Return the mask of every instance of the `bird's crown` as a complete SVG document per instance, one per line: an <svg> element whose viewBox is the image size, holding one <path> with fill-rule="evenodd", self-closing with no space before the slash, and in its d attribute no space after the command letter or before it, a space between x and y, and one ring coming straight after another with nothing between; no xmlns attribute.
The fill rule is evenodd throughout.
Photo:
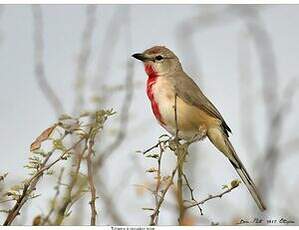
<svg viewBox="0 0 299 230"><path fill-rule="evenodd" d="M176 56L171 50L164 46L154 46L148 49L143 52L145 54L152 55L156 54L160 54L164 55L168 57L177 58Z"/></svg>

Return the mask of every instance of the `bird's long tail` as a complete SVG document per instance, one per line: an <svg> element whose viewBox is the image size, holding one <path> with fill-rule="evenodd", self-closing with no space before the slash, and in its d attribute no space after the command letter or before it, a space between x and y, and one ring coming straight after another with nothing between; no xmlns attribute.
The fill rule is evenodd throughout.
<svg viewBox="0 0 299 230"><path fill-rule="evenodd" d="M208 130L208 136L210 140L217 148L219 150L227 157L231 163L246 186L254 200L260 210L261 211L267 210L266 209L266 207L263 202L261 198L253 181L250 177L247 171L236 153L226 134L221 130L221 128L216 127Z"/></svg>

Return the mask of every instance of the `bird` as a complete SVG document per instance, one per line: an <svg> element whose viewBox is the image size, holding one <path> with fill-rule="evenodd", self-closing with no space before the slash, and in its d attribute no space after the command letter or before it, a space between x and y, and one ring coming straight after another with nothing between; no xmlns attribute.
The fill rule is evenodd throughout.
<svg viewBox="0 0 299 230"><path fill-rule="evenodd" d="M249 191L256 204L261 212L267 209L254 183L237 154L233 146L229 140L229 134L231 130L218 110L206 96L192 78L185 73L178 57L171 50L164 46L159 45L150 48L141 53L136 53L131 56L143 62L145 71L148 76L146 87L146 92L151 104L152 110L155 117L161 126L167 130L171 135L176 136L180 139L195 142L204 139L206 136L218 150L223 153L232 165Z"/></svg>

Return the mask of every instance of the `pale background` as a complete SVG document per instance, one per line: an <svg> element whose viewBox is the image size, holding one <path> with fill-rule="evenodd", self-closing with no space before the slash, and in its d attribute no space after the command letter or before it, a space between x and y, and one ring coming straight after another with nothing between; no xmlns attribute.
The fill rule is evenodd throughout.
<svg viewBox="0 0 299 230"><path fill-rule="evenodd" d="M186 72L190 74L220 111L232 130L231 140L248 170L254 179L261 177L262 168L268 169L262 160L271 128L263 96L264 84L275 87L274 77L277 76L278 99L273 102L276 106L284 97L287 84L298 84L293 80L299 76L298 62L299 58L299 6L295 5L256 6L200 5L98 5L95 14L95 25L91 42L91 54L87 68L87 80L85 89L86 109L95 105L91 98L100 91L104 80L106 85L118 85L123 83L126 75L126 64L131 54L142 51L154 45L166 45L178 55ZM28 173L23 167L28 157L30 144L41 131L56 121L57 116L38 86L34 72L34 33L32 8L28 5L7 5L1 6L0 21L0 125L1 135L0 142L1 150L0 173L9 172L6 180L7 186L20 182ZM101 192L97 201L99 213L98 224L148 224L150 211L142 211L142 207L149 207L154 203L150 192L138 194L134 185L153 180L152 176L145 173L146 169L155 163L134 152L144 150L156 143L159 136L165 132L154 119L145 92L146 76L140 63L134 60L134 89L132 103L129 108L128 129L124 140L107 161L101 173L109 191L113 192L113 205L123 221L118 223L113 220L101 200ZM75 96L75 77L77 69L77 59L82 41L82 34L86 20L86 5L43 5L44 68L47 79L62 103L66 112L71 114L74 110ZM264 214L265 218L277 218L284 217L299 222L299 205L297 194L299 189L298 150L298 94L294 94L284 110L283 127L279 129L279 137L273 142L278 146L277 169L270 177L275 182L267 187L268 191L266 201L269 210ZM186 166L199 200L221 191L221 186L238 177L226 159L206 140L194 146ZM240 218L248 218L260 216L245 186L241 186L221 199L208 202L203 207L204 216L200 217L198 210L192 210L191 215L195 224L232 224ZM38 186L38 190L41 195L24 208L23 216L17 218L16 224L31 224L33 217L47 209L49 197L53 196L55 179L46 178ZM74 206L72 215L66 219L65 224L89 224L89 208L88 199L83 199L79 209ZM119 111L124 94L122 90L107 93L107 100L103 106ZM160 224L177 224L175 210L167 207L161 211ZM112 138L119 121L118 113L106 123L106 141ZM254 40L254 33L247 24L250 20L254 21L254 28L262 28L262 36L257 32L257 40ZM247 12L255 12L252 19L246 18ZM262 61L260 53L265 49L266 55ZM83 218L74 221L77 212ZM0 219L2 223L5 215L1 213ZM263 60L270 63L268 68ZM266 51L270 45L271 52ZM263 37L265 32L267 39Z"/></svg>

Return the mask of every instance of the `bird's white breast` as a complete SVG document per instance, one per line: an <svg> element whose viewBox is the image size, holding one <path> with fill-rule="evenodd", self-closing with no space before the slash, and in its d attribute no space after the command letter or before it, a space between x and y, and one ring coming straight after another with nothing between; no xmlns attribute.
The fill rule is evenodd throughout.
<svg viewBox="0 0 299 230"><path fill-rule="evenodd" d="M158 106L160 114L161 114L162 122L163 123L159 122L167 131L173 135L175 135L176 131L175 112L174 108L175 106L175 90L171 83L166 77L158 77L158 78L154 85L152 89L154 98ZM193 125L193 121L194 117L191 111L186 110L186 106L182 106L182 101L177 97L177 120L179 128L179 137L185 139L200 139L205 136L205 132L201 133L200 127L195 124Z"/></svg>
<svg viewBox="0 0 299 230"><path fill-rule="evenodd" d="M174 90L170 83L163 77L158 77L157 81L156 82L153 86L153 94L156 102L157 102L162 119L163 123L168 124L175 119L174 112L174 102L175 104L174 95Z"/></svg>

